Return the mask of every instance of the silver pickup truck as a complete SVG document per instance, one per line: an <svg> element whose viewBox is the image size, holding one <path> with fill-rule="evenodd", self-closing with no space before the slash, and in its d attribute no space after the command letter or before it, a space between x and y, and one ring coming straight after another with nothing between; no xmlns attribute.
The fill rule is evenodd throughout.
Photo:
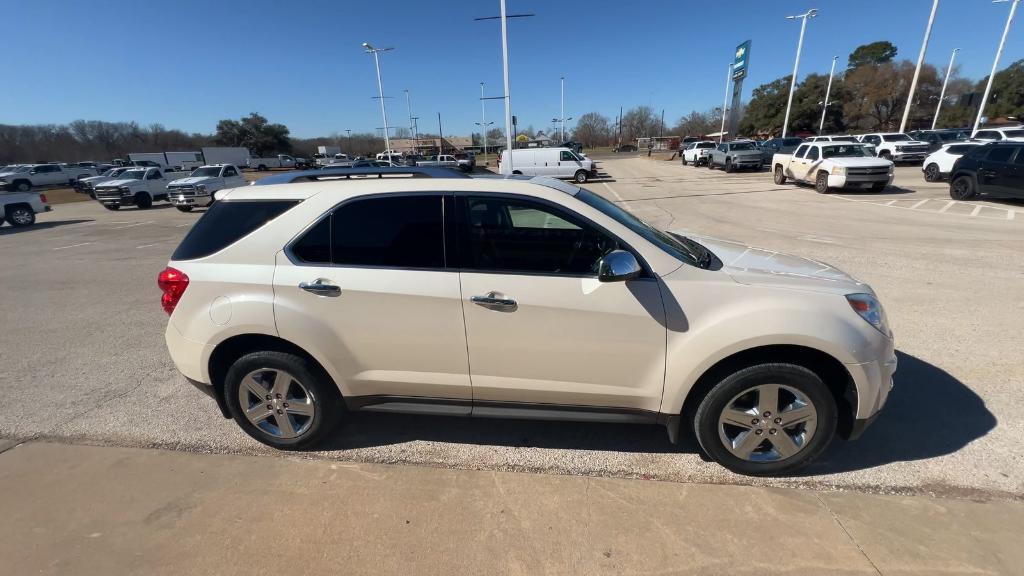
<svg viewBox="0 0 1024 576"><path fill-rule="evenodd" d="M738 169L748 169L759 171L762 165L761 152L753 141L738 140L720 144L708 154L707 161L709 169L713 169L717 166L721 167L727 172L731 173Z"/></svg>

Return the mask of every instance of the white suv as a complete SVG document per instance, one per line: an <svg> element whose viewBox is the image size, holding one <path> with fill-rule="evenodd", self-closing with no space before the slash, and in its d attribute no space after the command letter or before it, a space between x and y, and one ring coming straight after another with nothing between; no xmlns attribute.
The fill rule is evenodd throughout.
<svg viewBox="0 0 1024 576"><path fill-rule="evenodd" d="M349 410L493 417L660 423L675 442L681 430L692 431L708 456L740 474L787 475L822 453L836 433L856 438L886 403L896 365L893 341L883 310L870 287L821 262L719 240L662 232L594 193L550 178L460 178L441 168L384 169L367 179L367 171L281 174L251 186L219 192L218 200L187 234L158 280L169 321L165 336L173 362L188 379L216 399L222 412L256 440L281 449L301 449L322 440Z"/></svg>

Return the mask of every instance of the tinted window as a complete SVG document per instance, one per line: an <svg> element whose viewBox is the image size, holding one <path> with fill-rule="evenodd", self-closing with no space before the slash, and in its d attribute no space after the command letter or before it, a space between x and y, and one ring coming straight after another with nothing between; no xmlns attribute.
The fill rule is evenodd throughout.
<svg viewBox="0 0 1024 576"><path fill-rule="evenodd" d="M975 137L981 139L1001 140L1001 135L997 132L993 131L978 131Z"/></svg>
<svg viewBox="0 0 1024 576"><path fill-rule="evenodd" d="M331 249L331 215L328 215L307 231L300 239L291 246L291 252L298 259L305 263L322 264L330 264L332 260Z"/></svg>
<svg viewBox="0 0 1024 576"><path fill-rule="evenodd" d="M221 250L261 227L295 205L298 201L223 201L214 203L192 228L172 255L172 260L189 260L205 257Z"/></svg>
<svg viewBox="0 0 1024 576"><path fill-rule="evenodd" d="M1024 148L1019 148L1016 156L1014 159L1014 164L1019 165L1024 165Z"/></svg>
<svg viewBox="0 0 1024 576"><path fill-rule="evenodd" d="M230 167L224 169L223 176L226 177L230 177L237 176L237 172L234 168Z"/></svg>
<svg viewBox="0 0 1024 576"><path fill-rule="evenodd" d="M811 160L818 160L820 156L819 149L813 146L808 149L806 156L806 159Z"/></svg>
<svg viewBox="0 0 1024 576"><path fill-rule="evenodd" d="M1015 150L1015 148L1010 146L996 146L991 149L986 157L986 160L996 162L1008 162L1010 158Z"/></svg>
<svg viewBox="0 0 1024 576"><path fill-rule="evenodd" d="M798 145L803 141L799 138L787 138L783 140L783 146L796 146Z"/></svg>
<svg viewBox="0 0 1024 576"><path fill-rule="evenodd" d="M575 161L576 159L572 153L568 151L560 151L560 161Z"/></svg>
<svg viewBox="0 0 1024 576"><path fill-rule="evenodd" d="M444 268L444 247L442 201L439 195L417 196L392 196L361 199L344 205L335 210L332 220L332 260L337 265L377 266L397 268Z"/></svg>
<svg viewBox="0 0 1024 576"><path fill-rule="evenodd" d="M962 155L969 151L974 146L966 145L951 145L946 148L946 152L950 154L958 154Z"/></svg>
<svg viewBox="0 0 1024 576"><path fill-rule="evenodd" d="M803 158L807 151L808 147L807 145L800 145L795 152L795 157L799 158Z"/></svg>
<svg viewBox="0 0 1024 576"><path fill-rule="evenodd" d="M603 233L580 221L553 208L537 203L518 199L471 197L465 201L466 243L464 267L477 270L575 275L595 275L598 259L618 247L618 243Z"/></svg>

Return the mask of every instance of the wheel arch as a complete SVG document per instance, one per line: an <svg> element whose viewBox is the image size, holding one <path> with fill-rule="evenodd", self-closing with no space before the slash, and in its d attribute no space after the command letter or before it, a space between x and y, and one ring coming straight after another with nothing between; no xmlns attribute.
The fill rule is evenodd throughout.
<svg viewBox="0 0 1024 576"><path fill-rule="evenodd" d="M222 413L225 418L232 418L225 403L224 392L224 381L228 371L233 363L246 354L259 351L273 351L293 354L302 357L311 362L315 369L319 371L321 376L328 379L333 385L336 383L321 363L311 354L302 348L287 340L273 335L254 333L247 333L233 336L226 339L217 345L211 353L207 366L210 382L215 392L215 398Z"/></svg>
<svg viewBox="0 0 1024 576"><path fill-rule="evenodd" d="M717 361L700 375L688 391L683 401L681 413L682 421L691 423L700 403L715 385L730 374L742 369L765 363L786 363L801 366L810 370L821 378L836 402L839 419L837 433L844 438L851 434L858 402L857 391L853 378L842 362L830 354L808 346L788 344L774 344L754 347L733 353Z"/></svg>

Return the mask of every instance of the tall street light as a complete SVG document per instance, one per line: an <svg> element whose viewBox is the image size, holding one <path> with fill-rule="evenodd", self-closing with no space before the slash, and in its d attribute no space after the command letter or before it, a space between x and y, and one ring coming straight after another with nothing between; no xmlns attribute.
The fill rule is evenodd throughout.
<svg viewBox="0 0 1024 576"><path fill-rule="evenodd" d="M787 16L786 19L801 19L801 26L799 39L791 82L782 132L781 137L786 136L790 114L792 101L794 93L803 41L807 22L810 19L816 17L818 9L811 9L803 14L792 16Z"/></svg>
<svg viewBox="0 0 1024 576"><path fill-rule="evenodd" d="M836 63L839 56L834 56L831 66L829 80L827 86L825 98L823 104L823 110L818 135L822 134L829 102L830 91L833 79Z"/></svg>
<svg viewBox="0 0 1024 576"><path fill-rule="evenodd" d="M972 132L972 137L977 131L984 113L985 106L989 96L1000 58L1002 54L1007 36L1012 23L1019 0L1012 0L1011 8L1006 23L987 83ZM1010 0L993 0L993 3L1002 3Z"/></svg>
<svg viewBox="0 0 1024 576"><path fill-rule="evenodd" d="M731 62L728 66L726 83L725 84L725 93L722 110L722 118L719 136L719 144L723 142L725 130L724 131L726 121L730 82L732 77L733 64Z"/></svg>
<svg viewBox="0 0 1024 576"><path fill-rule="evenodd" d="M480 82L480 88L481 94L480 98L481 102L481 122L474 123L480 127L483 134L484 152L484 158L485 166L488 166L488 135L487 137L488 126L493 125L495 122L486 122L485 115L484 83Z"/></svg>
<svg viewBox="0 0 1024 576"><path fill-rule="evenodd" d="M413 118L411 108L411 104L410 91L407 89L404 90L406 97L407 103L407 107L409 119L409 123L410 137L415 138L413 131ZM413 146L415 149L415 142Z"/></svg>
<svg viewBox="0 0 1024 576"><path fill-rule="evenodd" d="M384 127L385 150L389 154L391 153L388 123L385 102L382 85L379 61L379 53L392 50L394 49L390 47L386 48L375 48L365 41L362 46L367 53L371 53L374 57L376 69L380 101Z"/></svg>
<svg viewBox="0 0 1024 576"><path fill-rule="evenodd" d="M939 0L933 0L933 4L920 51L917 63L913 77L906 105L904 109L899 132L904 132L909 118L910 109L912 104L920 72L926 52L939 2Z"/></svg>
<svg viewBox="0 0 1024 576"><path fill-rule="evenodd" d="M931 127L932 131L936 128L937 122L945 94L948 83L953 67L956 54L960 49L956 47L952 52L949 64L947 68L944 81L941 90L939 99Z"/></svg>

